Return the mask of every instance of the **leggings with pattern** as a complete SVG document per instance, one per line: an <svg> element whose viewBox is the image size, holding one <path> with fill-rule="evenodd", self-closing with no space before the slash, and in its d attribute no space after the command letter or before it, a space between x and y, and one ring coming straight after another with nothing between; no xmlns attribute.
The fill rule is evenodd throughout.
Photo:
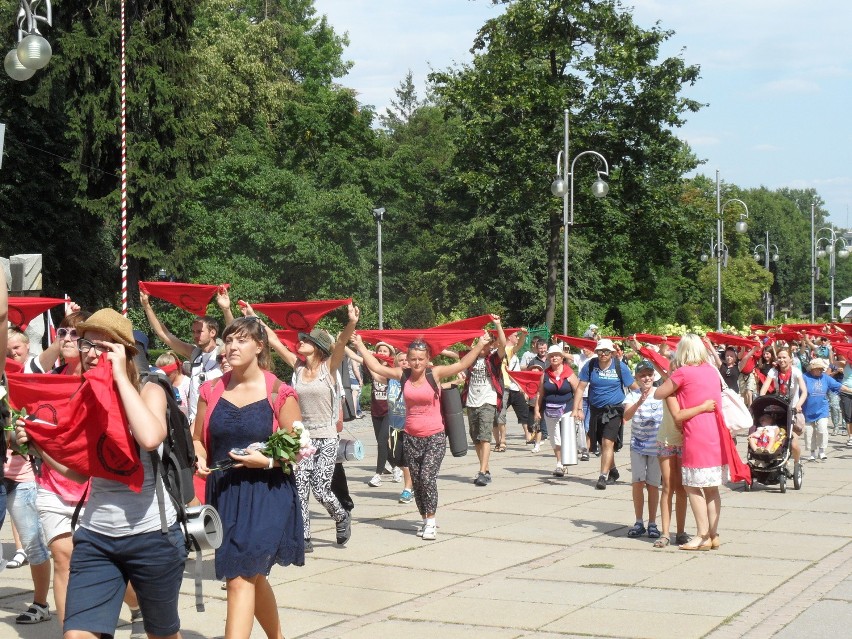
<svg viewBox="0 0 852 639"><path fill-rule="evenodd" d="M338 438L326 438L312 439L312 444L317 450L314 456L302 460L295 469L295 478L300 499L304 526L304 539L311 539L309 502L310 492L324 506L335 522L339 522L346 518L346 512L331 489L331 481L336 461L338 448Z"/></svg>
<svg viewBox="0 0 852 639"><path fill-rule="evenodd" d="M417 437L406 433L403 441L404 447L404 457L411 474L413 492L418 510L423 518L436 512L438 503L437 476L446 451L446 436L444 432L440 432L426 437Z"/></svg>

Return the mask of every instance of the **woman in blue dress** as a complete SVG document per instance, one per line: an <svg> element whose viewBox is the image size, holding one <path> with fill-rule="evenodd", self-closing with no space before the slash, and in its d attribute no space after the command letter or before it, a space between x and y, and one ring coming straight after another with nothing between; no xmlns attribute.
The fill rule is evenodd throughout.
<svg viewBox="0 0 852 639"><path fill-rule="evenodd" d="M280 462L250 449L245 455L232 453L234 448L244 449L254 442L265 442L273 432L282 429L290 432L301 416L296 393L270 373L270 357L267 330L253 317L236 319L223 333L224 354L232 369L221 378L204 384L201 388L194 433L199 476L208 477L205 501L217 509L223 522L223 542L215 557L215 578L227 580L227 598L226 639L249 638L255 617L269 638L278 639L283 637L275 596L267 578L273 565L304 565L303 524L298 496L292 471L281 467ZM239 463L234 468L211 474L212 462L230 459Z"/></svg>

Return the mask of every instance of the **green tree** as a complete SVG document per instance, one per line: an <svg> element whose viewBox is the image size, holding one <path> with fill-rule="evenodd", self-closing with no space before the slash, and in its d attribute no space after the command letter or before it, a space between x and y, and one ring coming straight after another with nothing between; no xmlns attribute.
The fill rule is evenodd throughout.
<svg viewBox="0 0 852 639"><path fill-rule="evenodd" d="M607 201L594 201L587 189L599 167L588 158L577 164L574 217L590 226L572 231L569 294L585 317L584 305L608 306L637 293L636 263L626 258L640 249L650 265L677 265L682 238L694 234L693 223L680 224L680 175L697 165L694 157L673 132L699 104L680 95L682 88L697 81L699 69L676 57L658 60L660 46L672 33L655 26L647 30L634 24L630 13L616 1L522 0L507 3L506 13L485 23L473 44L473 64L433 74L437 98L451 116L464 122L455 139L457 150L445 197L456 204L444 210L445 218L455 220L447 260L464 253L464 267L455 269L452 289L465 296L473 286L485 291L485 297L505 300L512 321L529 321L529 313L553 322L561 253L561 205L548 194L554 159L562 145L562 110L568 107L572 113L572 154L584 148L599 150L609 160L611 189Z"/></svg>

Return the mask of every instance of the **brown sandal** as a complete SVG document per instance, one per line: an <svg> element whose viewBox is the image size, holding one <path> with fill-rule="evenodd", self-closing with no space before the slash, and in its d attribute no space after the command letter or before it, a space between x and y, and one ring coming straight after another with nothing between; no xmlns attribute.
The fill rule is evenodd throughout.
<svg viewBox="0 0 852 639"><path fill-rule="evenodd" d="M652 547L660 549L668 547L670 544L670 540L668 536L658 538L654 543Z"/></svg>

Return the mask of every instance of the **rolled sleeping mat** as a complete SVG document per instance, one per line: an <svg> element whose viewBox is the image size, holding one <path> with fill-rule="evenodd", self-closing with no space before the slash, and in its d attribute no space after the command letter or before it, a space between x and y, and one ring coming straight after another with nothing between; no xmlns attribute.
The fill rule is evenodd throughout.
<svg viewBox="0 0 852 639"><path fill-rule="evenodd" d="M468 451L468 441L463 412L463 407L458 387L454 385L448 388L443 388L440 396L441 410L445 427L445 432L449 441L449 446L453 457L461 457L466 455Z"/></svg>
<svg viewBox="0 0 852 639"><path fill-rule="evenodd" d="M560 463L563 465L578 465L577 437L577 430L575 427L574 418L570 412L566 412L561 417L559 423L561 445L560 452Z"/></svg>
<svg viewBox="0 0 852 639"><path fill-rule="evenodd" d="M356 439L340 438L337 453L336 463L340 463L346 461L361 461L364 457L364 448L363 444L360 440Z"/></svg>
<svg viewBox="0 0 852 639"><path fill-rule="evenodd" d="M187 508L187 532L192 538L200 549L218 549L223 541L223 529L220 517L216 509L208 505L203 505Z"/></svg>
<svg viewBox="0 0 852 639"><path fill-rule="evenodd" d="M207 504L186 509L187 520L186 525L186 533L192 548L195 552L195 573L194 577L196 610L200 612L205 612L203 596L203 565L202 550L219 548L223 540L223 529L220 517L215 508Z"/></svg>

